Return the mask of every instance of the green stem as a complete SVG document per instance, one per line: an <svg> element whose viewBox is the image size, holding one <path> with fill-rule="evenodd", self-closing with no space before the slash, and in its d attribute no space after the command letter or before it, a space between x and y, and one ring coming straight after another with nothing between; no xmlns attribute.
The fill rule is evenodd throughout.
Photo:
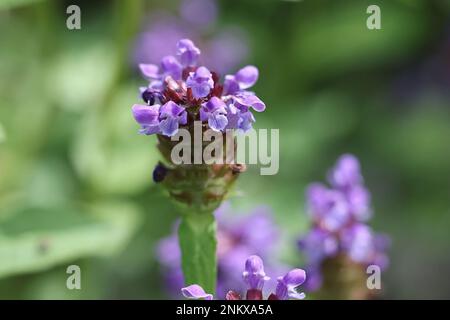
<svg viewBox="0 0 450 320"><path fill-rule="evenodd" d="M203 287L204 290L209 293L215 293L217 275L216 254L216 247L217 243L216 236L216 222L213 214L209 212L191 213L182 216L181 223L179 227L179 240L182 256L182 268L186 285L197 284Z"/></svg>

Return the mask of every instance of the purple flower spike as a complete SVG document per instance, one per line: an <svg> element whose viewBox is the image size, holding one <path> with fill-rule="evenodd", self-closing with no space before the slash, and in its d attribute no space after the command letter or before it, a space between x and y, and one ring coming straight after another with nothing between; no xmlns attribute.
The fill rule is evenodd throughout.
<svg viewBox="0 0 450 320"><path fill-rule="evenodd" d="M160 128L163 134L170 137L177 133L179 128L179 124L183 125L187 123L187 113L184 108L178 105L172 101L169 101L160 108L160 117L161 121L160 124Z"/></svg>
<svg viewBox="0 0 450 320"><path fill-rule="evenodd" d="M263 286L264 286L264 282L270 280L270 278L266 276L262 259L259 256L253 255L246 260L245 265L245 271L243 272L243 276L244 280L250 289L262 290Z"/></svg>
<svg viewBox="0 0 450 320"><path fill-rule="evenodd" d="M253 66L246 66L238 71L235 75L235 81L238 83L241 90L244 90L253 86L257 81L258 80L259 72L257 68Z"/></svg>
<svg viewBox="0 0 450 320"><path fill-rule="evenodd" d="M304 293L298 293L295 288L304 283L306 279L306 274L304 270L300 269L293 269L287 273L284 277L278 277L278 283L276 289L276 295L279 300L296 299L304 299L305 295Z"/></svg>
<svg viewBox="0 0 450 320"><path fill-rule="evenodd" d="M213 295L211 294L206 293L202 287L196 284L194 284L187 287L182 288L181 291L184 297L191 299L212 300L213 300Z"/></svg>
<svg viewBox="0 0 450 320"><path fill-rule="evenodd" d="M228 120L226 116L227 112L225 108L226 106L224 102L220 99L216 97L212 97L209 101L203 104L200 110L200 121L208 121L209 127L215 131L220 131L224 129L228 124Z"/></svg>
<svg viewBox="0 0 450 320"><path fill-rule="evenodd" d="M207 68L202 66L198 68L195 72L191 72L186 82L188 88L191 88L194 98L199 99L208 96L211 90L214 86L214 81L213 81L211 72Z"/></svg>
<svg viewBox="0 0 450 320"><path fill-rule="evenodd" d="M329 175L329 180L332 186L336 188L340 188L344 189L352 187L356 185L362 184L363 180L362 176L360 172L360 165L358 159L354 156L350 154L346 154L341 156L338 160L336 165L331 171Z"/></svg>
<svg viewBox="0 0 450 320"><path fill-rule="evenodd" d="M132 108L132 112L135 119L141 126L140 133L148 135L160 132L159 123L160 125L159 118L158 120L159 115L160 105L150 105L152 106L135 104Z"/></svg>
<svg viewBox="0 0 450 320"><path fill-rule="evenodd" d="M194 44L191 40L187 39L181 39L177 44L177 53L180 58L181 63L184 67L195 66L199 57L201 52L200 51Z"/></svg>
<svg viewBox="0 0 450 320"><path fill-rule="evenodd" d="M162 59L161 64L161 68L165 77L169 76L175 80L180 80L182 75L182 66L174 56L166 56Z"/></svg>

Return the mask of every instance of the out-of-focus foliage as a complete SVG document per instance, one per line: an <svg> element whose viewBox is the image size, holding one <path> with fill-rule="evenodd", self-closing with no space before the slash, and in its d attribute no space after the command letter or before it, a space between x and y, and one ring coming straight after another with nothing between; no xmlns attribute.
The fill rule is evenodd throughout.
<svg viewBox="0 0 450 320"><path fill-rule="evenodd" d="M285 262L301 266L302 258L295 249L295 240L308 226L303 203L305 187L311 181L323 180L327 169L341 153L352 152L360 158L366 182L373 195L375 229L390 234L393 240L390 269L383 276L386 298L441 298L450 296L450 286L441 278L450 266L450 143L449 48L450 4L443 0L378 0L382 16L382 30L369 31L366 27L366 7L374 1L349 0L261 1L252 0L219 1L218 29L231 23L247 31L251 55L246 62L258 65L260 78L255 89L267 105L267 110L259 115L255 127L280 129L280 172L274 176L260 176L258 168L252 165L240 180L232 201L236 207L248 208L265 203L273 208L284 237L280 252ZM9 0L0 2L0 209L0 298L166 298L154 253L154 244L169 232L178 211L151 180L152 168L158 160L154 138L139 136L129 107L138 101L138 87L146 82L139 77L131 59L135 37L149 15L162 10L177 12L178 1L78 1L82 12L82 30L66 29L66 8L71 1L42 1ZM71 264L81 265L82 273L82 291L66 289L66 267Z"/></svg>

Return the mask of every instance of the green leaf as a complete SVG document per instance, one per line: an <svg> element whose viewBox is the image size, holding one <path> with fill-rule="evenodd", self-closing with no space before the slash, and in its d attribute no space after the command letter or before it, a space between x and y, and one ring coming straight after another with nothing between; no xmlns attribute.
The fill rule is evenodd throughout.
<svg viewBox="0 0 450 320"><path fill-rule="evenodd" d="M182 255L182 268L186 285L197 284L203 287L206 292L211 293L215 293L217 275L216 258L216 224L214 216L210 213L196 213L183 216L179 229L179 238Z"/></svg>
<svg viewBox="0 0 450 320"><path fill-rule="evenodd" d="M89 214L81 213L73 208L53 209L30 208L21 210L13 214L5 214L0 222L0 277L5 277L10 275L45 270L58 264L67 263L81 257L96 255L105 255L112 254L123 247L133 233L137 224L138 213L133 206L121 204L96 205L90 208Z"/></svg>

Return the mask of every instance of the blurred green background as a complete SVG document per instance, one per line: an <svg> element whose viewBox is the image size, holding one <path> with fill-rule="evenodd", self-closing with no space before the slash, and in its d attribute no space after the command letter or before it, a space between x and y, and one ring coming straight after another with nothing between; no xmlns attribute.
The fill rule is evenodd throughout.
<svg viewBox="0 0 450 320"><path fill-rule="evenodd" d="M356 1L316 0L292 1L224 0L218 2L219 13L215 28L204 32L203 37L210 38L229 25L237 26L247 34L248 54L241 64L252 63L260 68L260 79L255 89L267 105L266 112L257 115L256 128L280 128L280 172L274 176L260 176L258 167L252 167L241 178L232 201L235 208L250 208L260 204L270 205L283 231L282 255L285 262L302 266L302 259L295 246L295 239L307 228L308 222L304 208L304 193L307 183L324 180L327 170L341 153L352 152L360 158L367 185L371 191L375 214L372 224L375 230L392 236L391 266L383 276L385 298L450 298L450 284L446 279L450 263L450 0ZM129 108L138 101L138 87L146 84L136 71L136 63L132 58L136 38L152 12L177 11L178 1L60 1L0 0L0 299L166 298L154 252L155 242L169 233L178 213L162 190L151 181L152 169L158 159L154 137L139 136ZM82 290L66 290L66 267L75 263L82 268ZM366 29L366 9L372 3L381 7L382 30ZM81 7L81 30L66 29L66 6L75 3Z"/></svg>

